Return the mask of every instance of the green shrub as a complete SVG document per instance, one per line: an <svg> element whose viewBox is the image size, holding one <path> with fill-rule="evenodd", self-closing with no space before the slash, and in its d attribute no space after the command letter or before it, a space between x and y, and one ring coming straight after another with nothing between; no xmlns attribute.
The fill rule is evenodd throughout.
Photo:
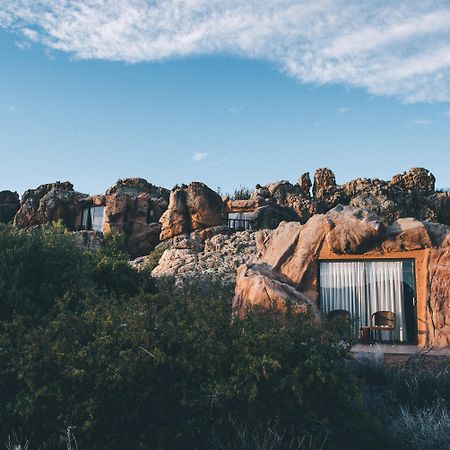
<svg viewBox="0 0 450 450"><path fill-rule="evenodd" d="M34 449L58 449L67 444L67 429L76 439L80 449L220 449L219 442L231 444L236 437L236 424L250 432L255 445L268 438L260 426L266 423L272 432L272 445L276 436L285 436L279 446L309 442L318 443L326 436L326 448L358 448L358 443L372 434L373 428L361 407L359 392L347 363L349 348L334 332L323 328L307 315L255 311L244 321L232 321L230 305L232 294L231 287L209 281L177 287L167 281L153 286L146 275L131 268L116 241L96 252L85 252L64 229L48 227L25 232L3 227L0 231L0 285L2 316L0 328L0 442L7 443L9 435L20 431Z"/></svg>

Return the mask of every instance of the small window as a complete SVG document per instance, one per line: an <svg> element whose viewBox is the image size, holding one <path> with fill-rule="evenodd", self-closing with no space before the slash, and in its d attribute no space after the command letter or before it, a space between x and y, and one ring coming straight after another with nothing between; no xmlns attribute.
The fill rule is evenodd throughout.
<svg viewBox="0 0 450 450"><path fill-rule="evenodd" d="M104 206L92 206L83 209L82 218L82 229L86 230L99 231L103 231Z"/></svg>
<svg viewBox="0 0 450 450"><path fill-rule="evenodd" d="M228 227L237 231L247 230L252 228L251 224L254 219L254 212L235 212L233 213L228 213L228 217L227 224Z"/></svg>

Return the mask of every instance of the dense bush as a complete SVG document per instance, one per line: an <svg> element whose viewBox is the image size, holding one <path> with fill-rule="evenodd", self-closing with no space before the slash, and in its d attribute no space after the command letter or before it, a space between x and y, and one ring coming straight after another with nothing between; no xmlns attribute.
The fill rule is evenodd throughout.
<svg viewBox="0 0 450 450"><path fill-rule="evenodd" d="M245 321L231 321L229 288L213 283L186 285L181 290L169 282L154 286L145 274L137 272L128 265L120 243L113 239L96 253L87 253L77 246L70 234L57 226L21 232L5 227L0 232L0 309L0 441L3 445L13 433L27 438L30 449L64 449L68 431L76 438L80 449L198 449L235 448L245 435L250 448L322 448L359 448L360 442L373 434L371 422L362 409L357 387L347 364L348 346L333 332L321 327L307 315L252 312Z"/></svg>

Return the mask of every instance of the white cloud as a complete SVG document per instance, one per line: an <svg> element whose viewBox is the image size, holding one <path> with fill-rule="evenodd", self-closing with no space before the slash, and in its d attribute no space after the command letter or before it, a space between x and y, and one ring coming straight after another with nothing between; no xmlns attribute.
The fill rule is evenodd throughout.
<svg viewBox="0 0 450 450"><path fill-rule="evenodd" d="M450 100L450 5L448 0L423 0L416 2L408 0L365 2L358 0L101 0L0 0L0 26L21 34L26 39L44 44L49 48L73 53L77 58L91 58L132 62L165 60L169 58L224 53L271 61L283 72L297 78L300 82L318 85L336 83L365 88L370 94L395 96L406 102Z"/></svg>
<svg viewBox="0 0 450 450"><path fill-rule="evenodd" d="M192 160L195 162L199 162L204 160L208 157L208 153L204 152L197 152L192 156Z"/></svg>
<svg viewBox="0 0 450 450"><path fill-rule="evenodd" d="M338 113L343 114L348 112L352 110L352 108L348 107L342 107L337 110Z"/></svg>
<svg viewBox="0 0 450 450"><path fill-rule="evenodd" d="M425 119L417 119L412 123L415 125L429 125L433 124L433 121Z"/></svg>
<svg viewBox="0 0 450 450"><path fill-rule="evenodd" d="M18 114L22 112L22 108L20 108L16 106L9 106L8 109L9 113L14 114Z"/></svg>

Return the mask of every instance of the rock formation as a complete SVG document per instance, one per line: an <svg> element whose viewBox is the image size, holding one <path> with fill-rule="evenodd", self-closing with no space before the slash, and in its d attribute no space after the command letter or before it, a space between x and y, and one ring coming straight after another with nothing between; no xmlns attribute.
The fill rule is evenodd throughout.
<svg viewBox="0 0 450 450"><path fill-rule="evenodd" d="M0 223L11 223L20 206L20 202L18 193L7 190L3 191L0 191Z"/></svg>
<svg viewBox="0 0 450 450"><path fill-rule="evenodd" d="M338 206L327 213L314 215L305 225L295 222L283 222L265 241L258 256L238 269L233 307L236 313L241 317L245 316L247 310L253 305L267 306L272 305L282 309L288 299L298 305L308 305L317 312L317 260L325 249L330 254L340 255L344 254L380 257L389 253L422 250L428 252L423 259L428 277L426 290L428 293L426 309L431 318L432 327L427 331L429 344L446 345L450 343L450 233L450 227L441 224L409 218L399 219L386 228L374 213L350 206Z"/></svg>
<svg viewBox="0 0 450 450"><path fill-rule="evenodd" d="M243 231L230 235L218 234L203 241L196 233L180 235L174 238L168 243L161 244L169 247L162 255L156 268L151 272L154 277L162 277L167 276L174 277L178 280L201 278L215 278L223 282L234 282L237 268L257 255L258 244L255 238L257 232ZM145 264L141 259L140 265Z"/></svg>
<svg viewBox="0 0 450 450"><path fill-rule="evenodd" d="M199 230L204 230L208 228L225 224L224 205L222 199L218 194L202 183L197 182L193 182L188 185L175 186L170 193L168 209L164 213L160 219L161 229L160 239L163 241L185 233L189 233Z"/></svg>
<svg viewBox="0 0 450 450"><path fill-rule="evenodd" d="M114 233L124 233L130 257L135 257L148 254L159 242L160 227L159 220L168 207L169 190L155 186L140 178L119 179L118 182L106 191L104 202L105 206L104 231Z"/></svg>
<svg viewBox="0 0 450 450"><path fill-rule="evenodd" d="M281 215L279 209L274 210L272 223L276 223L278 215L280 220L295 220L304 223L316 213L325 213L339 204L352 206L369 210L379 215L383 224L388 225L400 218L409 217L414 217L421 220L430 220L450 225L450 192L435 192L435 178L428 170L421 168L414 168L401 174L396 175L389 181L374 179L359 178L348 182L342 185L337 185L334 173L329 168L316 169L311 195L311 183L308 172L302 175L296 185L285 180L264 186L258 185L248 201L247 210L252 206L256 213L260 207L277 205L287 210ZM227 200L227 209L231 211L242 209L241 203ZM256 229L266 227L268 222L264 220L261 224L255 223ZM289 219L282 218L289 216Z"/></svg>
<svg viewBox="0 0 450 450"><path fill-rule="evenodd" d="M14 224L19 227L24 228L39 225L50 222L60 220L71 230L76 230L80 225L82 206L82 201L89 196L74 191L73 186L70 182L58 182L42 185L35 189L27 190L24 194L21 201L20 207L14 218Z"/></svg>

